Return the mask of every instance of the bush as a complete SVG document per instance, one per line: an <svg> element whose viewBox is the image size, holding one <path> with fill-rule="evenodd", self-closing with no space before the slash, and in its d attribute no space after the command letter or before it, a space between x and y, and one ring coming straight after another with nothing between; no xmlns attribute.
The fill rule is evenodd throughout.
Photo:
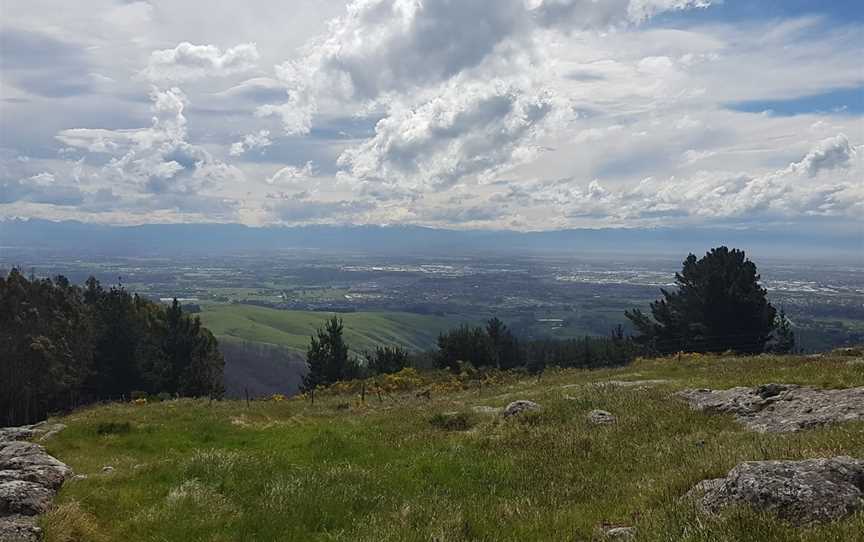
<svg viewBox="0 0 864 542"><path fill-rule="evenodd" d="M466 413L437 413L430 418L429 423L436 428L447 431L464 431L470 429L473 425Z"/></svg>
<svg viewBox="0 0 864 542"><path fill-rule="evenodd" d="M95 432L100 435L121 434L125 434L131 432L132 427L129 422L103 422L98 425Z"/></svg>

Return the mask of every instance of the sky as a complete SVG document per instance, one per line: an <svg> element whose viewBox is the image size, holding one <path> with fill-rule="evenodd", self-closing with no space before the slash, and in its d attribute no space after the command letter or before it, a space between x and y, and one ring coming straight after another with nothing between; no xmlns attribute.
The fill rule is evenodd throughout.
<svg viewBox="0 0 864 542"><path fill-rule="evenodd" d="M408 224L457 229L508 229L524 231L618 227L821 229L864 233L864 5L860 1L748 0L284 0L169 0L0 0L0 218L37 218L113 224L227 222L251 225L348 224Z"/></svg>

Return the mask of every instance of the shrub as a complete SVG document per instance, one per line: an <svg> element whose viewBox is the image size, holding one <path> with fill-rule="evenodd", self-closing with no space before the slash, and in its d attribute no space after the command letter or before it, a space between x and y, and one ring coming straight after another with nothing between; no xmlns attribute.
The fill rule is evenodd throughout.
<svg viewBox="0 0 864 542"><path fill-rule="evenodd" d="M464 431L470 429L473 425L468 416L464 413L437 413L430 418L429 423L436 428L447 431Z"/></svg>
<svg viewBox="0 0 864 542"><path fill-rule="evenodd" d="M125 434L130 432L132 428L131 424L128 422L103 422L98 425L95 432L100 435L119 434Z"/></svg>

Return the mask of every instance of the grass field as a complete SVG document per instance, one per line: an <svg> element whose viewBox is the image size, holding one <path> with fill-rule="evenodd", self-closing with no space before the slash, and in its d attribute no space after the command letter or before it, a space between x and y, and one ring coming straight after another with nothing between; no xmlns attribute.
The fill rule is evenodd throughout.
<svg viewBox="0 0 864 542"><path fill-rule="evenodd" d="M676 359L638 361L625 369L549 371L539 379L502 374L480 386L476 380L436 373L390 377L382 384L393 392L379 400L373 392L364 402L348 391L317 393L314 405L301 398L283 401L217 402L182 400L141 405L115 404L90 408L59 419L69 427L47 443L48 450L88 478L67 482L43 524L48 542L91 541L600 541L599 528L605 524L633 525L643 541L852 541L864 539L864 513L818 528L796 528L746 509L731 509L719 517L705 517L680 497L699 480L721 476L740 461L848 455L864 458L864 423L850 423L792 434L759 434L746 431L729 416L695 413L671 394L685 387L724 387L779 382L833 387L864 386L864 369L841 356L746 358L686 356ZM499 407L519 398L535 400L544 407L541 413L506 420L495 414L474 412L473 406ZM648 388L619 388L584 385L609 379L660 379L671 382ZM586 423L585 413L594 408L609 410L620 417L617 425L598 427ZM460 412L463 424L440 424L441 414ZM429 389L431 399L417 397L418 389Z"/></svg>
<svg viewBox="0 0 864 542"><path fill-rule="evenodd" d="M324 312L298 311L287 311L240 304L222 305L203 305L200 315L202 321L217 337L230 340L241 340L274 344L305 352L311 336L333 314ZM460 319L395 312L358 312L339 314L345 325L345 340L355 352L374 349L377 345L398 345L411 350L427 350L434 346L439 333L459 325Z"/></svg>

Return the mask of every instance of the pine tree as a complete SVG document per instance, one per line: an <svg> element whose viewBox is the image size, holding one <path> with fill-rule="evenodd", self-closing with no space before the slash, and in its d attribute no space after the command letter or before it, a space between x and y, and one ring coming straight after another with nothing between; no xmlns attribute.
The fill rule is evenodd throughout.
<svg viewBox="0 0 864 542"><path fill-rule="evenodd" d="M781 308L777 320L773 344L771 349L773 353L784 354L788 354L793 352L796 344L795 335L792 323L786 315L785 310Z"/></svg>
<svg viewBox="0 0 864 542"><path fill-rule="evenodd" d="M662 299L651 303L651 318L637 309L625 313L639 332L636 340L644 346L659 353L670 353L678 351L721 351L730 350L742 353L763 352L776 324L776 311L767 300L767 292L759 283L760 277L755 266L741 250L720 247L712 250L699 260L691 253L683 263L682 271L675 276L677 291L671 292L661 289Z"/></svg>
<svg viewBox="0 0 864 542"><path fill-rule="evenodd" d="M312 391L319 385L331 384L350 376L353 371L348 355L349 348L345 343L343 337L344 324L342 320L335 315L330 319L311 338L310 346L307 351L307 361L308 371L303 381L303 390Z"/></svg>

